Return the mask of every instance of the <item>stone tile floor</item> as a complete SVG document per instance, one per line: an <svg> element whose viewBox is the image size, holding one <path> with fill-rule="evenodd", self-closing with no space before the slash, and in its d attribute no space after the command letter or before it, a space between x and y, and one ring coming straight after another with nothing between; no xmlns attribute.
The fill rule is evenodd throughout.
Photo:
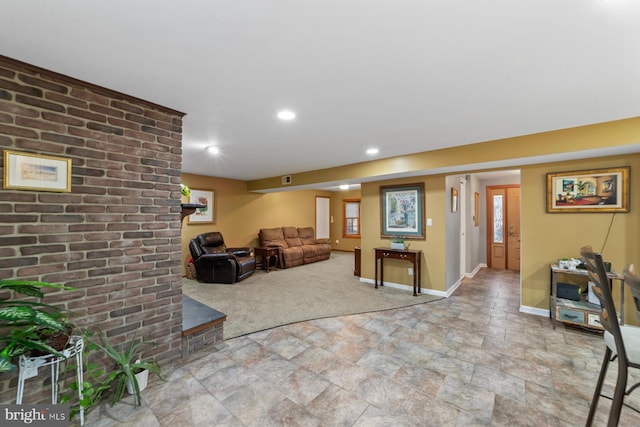
<svg viewBox="0 0 640 427"><path fill-rule="evenodd" d="M548 318L519 313L519 277L517 273L483 269L473 279L467 278L450 298L400 309L302 322L225 341L215 352L207 351L172 368L167 382L157 382L144 392L144 407L133 408L129 399L112 407L106 406L88 415L86 426L380 426L575 426L584 425L604 350L602 335L559 325L554 331ZM625 407L620 422L624 426L640 425L640 414ZM601 397L595 425L606 425L610 401ZM604 392L611 396L616 372L615 363L610 369ZM640 409L639 391L626 401Z"/></svg>

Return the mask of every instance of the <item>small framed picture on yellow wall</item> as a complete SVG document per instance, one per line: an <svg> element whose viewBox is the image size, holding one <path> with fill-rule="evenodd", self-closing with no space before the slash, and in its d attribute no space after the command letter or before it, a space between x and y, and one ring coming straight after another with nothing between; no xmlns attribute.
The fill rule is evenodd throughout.
<svg viewBox="0 0 640 427"><path fill-rule="evenodd" d="M458 211L458 190L456 187L452 187L451 192L451 212L455 213L456 212Z"/></svg>
<svg viewBox="0 0 640 427"><path fill-rule="evenodd" d="M189 199L190 203L195 204L204 205L204 207L196 208L195 212L188 216L188 224L214 224L214 191L208 190L202 190L191 188Z"/></svg>

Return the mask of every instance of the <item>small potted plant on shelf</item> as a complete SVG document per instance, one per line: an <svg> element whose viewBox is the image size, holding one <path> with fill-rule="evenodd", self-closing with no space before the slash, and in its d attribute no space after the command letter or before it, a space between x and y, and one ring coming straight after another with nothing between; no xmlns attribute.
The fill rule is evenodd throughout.
<svg viewBox="0 0 640 427"><path fill-rule="evenodd" d="M115 362L116 365L113 371L109 372L107 379L108 383L113 384L113 393L112 404L123 398L126 390L134 396L134 406L140 406L141 402L141 396L140 392L146 387L147 383L148 374L153 373L164 379L159 364L152 360L140 359L140 348L148 344L154 344L142 339L137 339L137 334L137 329L131 342L120 351L110 344L106 336L103 331L98 331L99 341L93 341L93 343Z"/></svg>
<svg viewBox="0 0 640 427"><path fill-rule="evenodd" d="M190 195L190 188L186 185L181 183L181 195L187 197L191 196Z"/></svg>
<svg viewBox="0 0 640 427"><path fill-rule="evenodd" d="M0 329L4 329L8 332L0 335L0 372L10 371L16 368L13 359L22 355L29 355L33 353L60 355L69 338L63 336L61 346L55 346L54 341L58 341L58 335L67 335L69 326L65 321L62 309L42 302L44 294L40 288L75 289L61 285L38 281L16 280L0 280L0 291L10 291L35 298L35 301L17 299L9 297L5 298L0 297Z"/></svg>
<svg viewBox="0 0 640 427"><path fill-rule="evenodd" d="M403 237L401 236L396 236L392 238L391 243L391 249L395 249L404 250L405 248L405 241Z"/></svg>

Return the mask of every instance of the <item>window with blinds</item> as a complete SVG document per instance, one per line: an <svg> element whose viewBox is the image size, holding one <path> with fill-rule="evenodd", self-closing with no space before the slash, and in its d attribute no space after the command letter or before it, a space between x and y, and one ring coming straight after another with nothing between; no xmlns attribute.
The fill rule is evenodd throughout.
<svg viewBox="0 0 640 427"><path fill-rule="evenodd" d="M360 199L345 199L343 202L343 237L352 238L360 238Z"/></svg>

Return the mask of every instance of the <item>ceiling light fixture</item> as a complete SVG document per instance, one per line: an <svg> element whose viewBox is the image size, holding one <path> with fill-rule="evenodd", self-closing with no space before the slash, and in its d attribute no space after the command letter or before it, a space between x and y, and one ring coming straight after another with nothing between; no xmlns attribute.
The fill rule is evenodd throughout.
<svg viewBox="0 0 640 427"><path fill-rule="evenodd" d="M349 188L349 184L343 184L338 187L342 190L348 190Z"/></svg>
<svg viewBox="0 0 640 427"><path fill-rule="evenodd" d="M370 148L366 150L366 153L369 155L374 155L379 153L379 149L375 148Z"/></svg>
<svg viewBox="0 0 640 427"><path fill-rule="evenodd" d="M212 154L215 155L219 154L220 153L220 149L216 146L209 146L208 148L207 146L207 151Z"/></svg>
<svg viewBox="0 0 640 427"><path fill-rule="evenodd" d="M283 110L279 112L278 113L277 115L279 119L287 121L292 120L296 117L296 114L293 112L289 110Z"/></svg>

